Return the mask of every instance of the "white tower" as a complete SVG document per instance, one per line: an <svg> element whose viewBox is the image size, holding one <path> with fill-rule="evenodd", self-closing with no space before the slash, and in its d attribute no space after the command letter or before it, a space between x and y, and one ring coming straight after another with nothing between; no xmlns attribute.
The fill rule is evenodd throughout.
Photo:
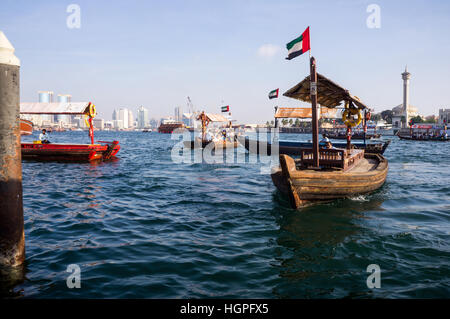
<svg viewBox="0 0 450 319"><path fill-rule="evenodd" d="M406 65L405 70L402 74L403 84L403 108L406 122L404 127L408 127L409 125L409 82L411 75L407 70L407 66Z"/></svg>

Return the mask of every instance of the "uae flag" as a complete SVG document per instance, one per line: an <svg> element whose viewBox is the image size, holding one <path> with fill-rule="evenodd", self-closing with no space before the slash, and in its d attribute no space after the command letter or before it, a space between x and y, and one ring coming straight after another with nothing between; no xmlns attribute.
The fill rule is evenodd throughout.
<svg viewBox="0 0 450 319"><path fill-rule="evenodd" d="M222 112L229 112L229 106L222 106L221 109Z"/></svg>
<svg viewBox="0 0 450 319"><path fill-rule="evenodd" d="M278 98L279 89L275 89L275 90L270 91L268 97L270 98L268 99Z"/></svg>
<svg viewBox="0 0 450 319"><path fill-rule="evenodd" d="M286 46L288 50L288 57L285 59L290 60L310 50L310 41L309 26L303 33L301 36L293 40L286 45Z"/></svg>

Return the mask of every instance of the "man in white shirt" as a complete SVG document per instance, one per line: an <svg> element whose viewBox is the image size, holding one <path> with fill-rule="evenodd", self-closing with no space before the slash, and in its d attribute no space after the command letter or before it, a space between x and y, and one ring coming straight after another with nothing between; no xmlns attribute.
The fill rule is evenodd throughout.
<svg viewBox="0 0 450 319"><path fill-rule="evenodd" d="M48 144L50 143L48 134L46 133L46 129L43 129L41 135L40 133L39 138L42 144Z"/></svg>

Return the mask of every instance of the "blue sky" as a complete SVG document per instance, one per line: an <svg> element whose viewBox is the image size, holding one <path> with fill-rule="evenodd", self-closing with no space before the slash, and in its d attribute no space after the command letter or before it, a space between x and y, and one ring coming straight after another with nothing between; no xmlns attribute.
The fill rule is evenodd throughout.
<svg viewBox="0 0 450 319"><path fill-rule="evenodd" d="M273 118L273 106L307 106L302 103L282 97L277 100L268 100L267 95L270 90L277 88L284 92L308 75L309 67L307 53L291 61L285 60L286 52L285 45L310 26L312 54L318 61L318 71L348 89L378 111L390 108L402 102L402 84L401 75L406 63L412 75L410 101L424 115L437 114L439 108L450 107L450 36L450 1L359 1L265 1L261 0L183 1L102 1L98 0L44 1L2 0L0 15L0 26L16 49L16 54L21 60L21 99L25 102L37 101L37 90L51 90L58 94L72 94L74 101L94 101L102 118L109 119L114 108L127 107L134 111L141 105L150 109L151 116L157 118L172 114L175 106L182 106L186 112L186 97L190 96L196 109L219 113L221 105L230 105L233 116L239 122L262 123ZM70 29L66 26L67 6L74 3L81 7L81 29ZM366 26L367 6L373 3L381 7L381 29L371 29Z"/></svg>

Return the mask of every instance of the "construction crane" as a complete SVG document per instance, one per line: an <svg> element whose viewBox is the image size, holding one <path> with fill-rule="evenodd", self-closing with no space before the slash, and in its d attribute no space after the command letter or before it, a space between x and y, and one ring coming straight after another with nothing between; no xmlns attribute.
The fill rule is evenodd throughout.
<svg viewBox="0 0 450 319"><path fill-rule="evenodd" d="M194 121L193 119L195 115L194 112L194 106L189 96L187 98L188 102L187 103L187 107L189 111L190 115L191 114L189 122L189 126L192 127L193 127L193 121Z"/></svg>

